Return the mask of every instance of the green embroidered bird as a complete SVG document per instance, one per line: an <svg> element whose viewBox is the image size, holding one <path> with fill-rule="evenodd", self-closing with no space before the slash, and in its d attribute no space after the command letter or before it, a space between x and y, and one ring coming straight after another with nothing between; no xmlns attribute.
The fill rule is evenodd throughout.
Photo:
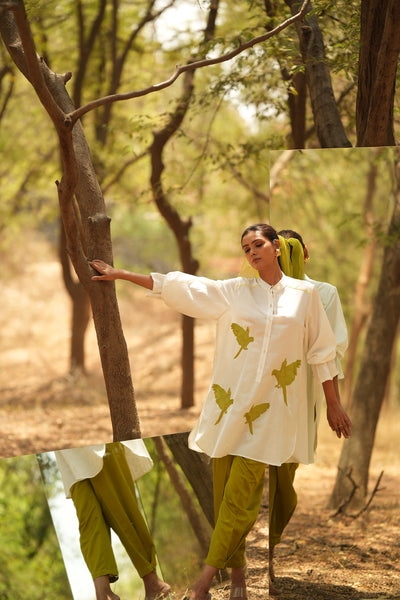
<svg viewBox="0 0 400 600"><path fill-rule="evenodd" d="M221 421L223 414L226 414L229 407L235 401L231 397L231 387L227 391L218 384L213 384L212 387L215 397L217 403L221 411L220 415L215 424L216 425Z"/></svg>
<svg viewBox="0 0 400 600"><path fill-rule="evenodd" d="M271 374L276 377L278 383L274 386L277 388L282 388L283 391L284 401L287 406L287 396L286 387L291 384L294 380L297 374L297 369L301 364L301 360L297 360L287 365L287 358L282 363L280 370L274 369Z"/></svg>
<svg viewBox="0 0 400 600"><path fill-rule="evenodd" d="M247 424L248 422L250 433L253 434L253 422L269 409L271 403L262 403L257 405L253 405L249 411L244 414L245 420Z"/></svg>
<svg viewBox="0 0 400 600"><path fill-rule="evenodd" d="M245 329L237 323L232 323L231 328L233 332L240 347L239 351L237 353L234 357L234 359L237 358L242 350L248 350L248 344L254 341L254 337L249 335L249 326Z"/></svg>

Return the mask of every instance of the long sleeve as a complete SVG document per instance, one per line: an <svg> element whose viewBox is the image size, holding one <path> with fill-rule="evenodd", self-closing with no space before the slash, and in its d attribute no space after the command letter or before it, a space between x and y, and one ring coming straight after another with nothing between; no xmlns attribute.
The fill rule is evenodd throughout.
<svg viewBox="0 0 400 600"><path fill-rule="evenodd" d="M228 298L222 293L223 286L220 282L179 272L172 272L165 275L154 273L151 274L153 279L153 290L147 294L157 298L161 298L168 306L181 313L194 318L202 318L218 320L229 307Z"/></svg>

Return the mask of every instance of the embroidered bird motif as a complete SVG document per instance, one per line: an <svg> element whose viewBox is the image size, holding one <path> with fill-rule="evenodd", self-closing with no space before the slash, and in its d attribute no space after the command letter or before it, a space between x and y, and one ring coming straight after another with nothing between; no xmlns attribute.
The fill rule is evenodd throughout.
<svg viewBox="0 0 400 600"><path fill-rule="evenodd" d="M297 374L297 369L301 364L301 360L297 360L287 365L287 358L282 363L280 370L274 369L271 374L276 377L277 381L276 388L282 388L285 403L287 407L287 396L286 387L291 384L294 380Z"/></svg>
<svg viewBox="0 0 400 600"><path fill-rule="evenodd" d="M248 350L248 344L254 341L254 337L249 335L249 326L245 329L237 323L232 323L231 328L235 336L237 341L240 346L239 350L234 357L234 359L238 357L242 350Z"/></svg>
<svg viewBox="0 0 400 600"><path fill-rule="evenodd" d="M253 422L269 409L271 403L262 403L257 405L253 405L249 411L244 414L245 420L247 424L248 422L250 433L253 434Z"/></svg>
<svg viewBox="0 0 400 600"><path fill-rule="evenodd" d="M216 426L221 420L224 414L226 414L229 407L235 401L231 397L231 387L227 391L218 384L213 384L212 388L214 392L216 402L221 410L219 417L215 423Z"/></svg>

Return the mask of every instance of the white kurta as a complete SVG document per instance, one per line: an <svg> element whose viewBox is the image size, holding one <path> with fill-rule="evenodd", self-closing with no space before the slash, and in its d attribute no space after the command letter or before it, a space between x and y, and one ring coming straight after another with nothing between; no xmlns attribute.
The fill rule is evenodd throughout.
<svg viewBox="0 0 400 600"><path fill-rule="evenodd" d="M189 446L212 457L237 455L277 466L285 462L311 462L308 451L307 380L307 363L311 364L319 382L333 378L338 373L335 365L336 341L315 286L308 282L284 276L272 287L260 278L249 279L241 277L227 280L215 281L178 272L173 272L166 275L152 273L154 284L151 295L162 298L169 306L182 313L193 317L214 319L217 325L213 375L200 417L189 437Z"/></svg>
<svg viewBox="0 0 400 600"><path fill-rule="evenodd" d="M103 464L103 458L106 448L106 444L101 444L90 446L59 450L55 451L57 463L62 479L67 499L71 497L70 490L74 483L86 479L93 477L101 471ZM152 469L153 462L142 439L135 439L121 442L125 448L125 455L132 477L134 481Z"/></svg>
<svg viewBox="0 0 400 600"><path fill-rule="evenodd" d="M341 362L348 345L348 339L347 328L337 288L330 283L317 281L311 279L305 275L305 280L315 285L319 293L322 303L336 339L336 364L339 380L344 378ZM313 455L317 446L317 430L320 417L323 398L323 391L319 382L310 373L308 384L308 404L310 439L309 442L309 454Z"/></svg>

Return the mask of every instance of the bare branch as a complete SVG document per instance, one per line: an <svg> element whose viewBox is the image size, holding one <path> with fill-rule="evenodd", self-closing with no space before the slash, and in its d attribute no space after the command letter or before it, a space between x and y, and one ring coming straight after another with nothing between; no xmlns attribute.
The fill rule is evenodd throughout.
<svg viewBox="0 0 400 600"><path fill-rule="evenodd" d="M379 485L383 476L384 472L385 471L381 471L373 490L368 501L364 507L357 513L349 516L355 519L359 517L362 513L367 511L375 495L378 491L381 491L385 488L379 488Z"/></svg>
<svg viewBox="0 0 400 600"><path fill-rule="evenodd" d="M240 43L237 48L219 57L195 61L182 66L177 67L173 74L166 80L158 84L152 85L137 91L110 95L93 101L71 112L67 117L74 123L85 114L92 110L109 103L137 98L156 92L171 86L183 73L201 68L218 64L231 60L246 50L273 37L297 21L302 20L305 15L310 0L304 0L303 4L299 12L286 20L272 30L262 35L256 37L244 43Z"/></svg>
<svg viewBox="0 0 400 600"><path fill-rule="evenodd" d="M359 486L358 485L354 480L351 475L352 471L351 467L348 472L344 474L348 478L352 485L352 488L347 498L337 509L331 516L332 519L340 514L344 514L347 507L349 505L353 498L355 493Z"/></svg>
<svg viewBox="0 0 400 600"><path fill-rule="evenodd" d="M345 514L347 506L350 504L353 498L356 491L359 487L352 477L351 474L352 469L350 468L346 475L346 476L350 481L352 485L352 488L347 498L330 517L334 518L340 514ZM373 490L368 501L364 506L359 512L352 514L348 514L349 517L356 519L363 513L367 511L375 495L385 488L379 488L380 483L384 473L384 471L381 471Z"/></svg>

